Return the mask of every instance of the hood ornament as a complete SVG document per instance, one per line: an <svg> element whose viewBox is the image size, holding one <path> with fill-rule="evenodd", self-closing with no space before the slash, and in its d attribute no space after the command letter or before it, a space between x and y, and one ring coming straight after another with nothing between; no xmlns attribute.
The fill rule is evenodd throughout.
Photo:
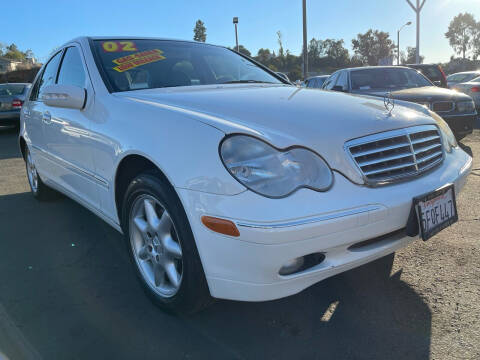
<svg viewBox="0 0 480 360"><path fill-rule="evenodd" d="M389 92L384 95L384 105L389 115L391 114L395 106L394 98L392 96L391 92Z"/></svg>

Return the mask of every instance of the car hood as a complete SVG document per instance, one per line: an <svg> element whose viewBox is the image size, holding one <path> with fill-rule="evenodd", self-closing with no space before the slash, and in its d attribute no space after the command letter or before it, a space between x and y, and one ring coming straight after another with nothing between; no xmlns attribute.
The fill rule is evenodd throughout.
<svg viewBox="0 0 480 360"><path fill-rule="evenodd" d="M411 88L394 91L390 91L391 94L394 99L416 102L425 102L446 101L453 100L458 101L465 100L469 100L468 96L449 89L433 86L427 86L429 87ZM362 92L362 94L367 95L381 97L383 98L389 91L388 89L383 90L368 92Z"/></svg>
<svg viewBox="0 0 480 360"><path fill-rule="evenodd" d="M345 141L375 133L417 125L436 124L423 106L412 104L414 108L397 104L391 113L386 110L383 100L368 97L282 85L223 85L221 86L197 86L130 91L114 94L128 100L179 112L215 127L225 133L245 133L259 137L279 148L284 148L294 145L302 145L314 150L323 156L333 169L340 171L354 181L362 181L356 169L352 166L344 149Z"/></svg>

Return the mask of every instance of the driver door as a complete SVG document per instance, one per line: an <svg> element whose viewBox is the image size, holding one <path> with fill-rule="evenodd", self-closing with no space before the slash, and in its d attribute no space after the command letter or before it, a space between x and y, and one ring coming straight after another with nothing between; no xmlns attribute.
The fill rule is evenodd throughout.
<svg viewBox="0 0 480 360"><path fill-rule="evenodd" d="M55 84L64 85L73 85L84 89L86 93L86 100L83 110L50 106L44 104L45 113L49 114L48 119L44 119L44 132L47 151L51 160L49 171L55 181L79 200L97 209L99 208L99 199L97 190L98 180L96 176L92 154L92 142L90 112L94 100L93 91L80 47L75 45L65 48Z"/></svg>

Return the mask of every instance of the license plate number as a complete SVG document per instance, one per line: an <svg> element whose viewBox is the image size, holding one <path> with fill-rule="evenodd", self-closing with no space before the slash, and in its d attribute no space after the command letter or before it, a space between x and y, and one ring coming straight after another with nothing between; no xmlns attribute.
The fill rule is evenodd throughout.
<svg viewBox="0 0 480 360"><path fill-rule="evenodd" d="M454 189L453 185L450 185L420 197L414 199L421 232L422 238L425 241L436 234L440 231L458 221L458 217Z"/></svg>

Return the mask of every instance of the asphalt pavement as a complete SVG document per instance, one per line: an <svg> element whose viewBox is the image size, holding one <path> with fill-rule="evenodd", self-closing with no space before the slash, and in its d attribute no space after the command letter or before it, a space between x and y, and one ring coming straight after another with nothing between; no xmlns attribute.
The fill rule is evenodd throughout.
<svg viewBox="0 0 480 360"><path fill-rule="evenodd" d="M205 311L190 317L178 317L164 313L149 301L135 277L122 236L90 212L65 196L50 202L38 202L29 194L23 162L17 147L15 131L0 130L0 356L11 360L32 359L379 359L421 359L480 358L480 283L478 273L480 266L479 176L471 176L465 191L458 199L461 221L425 243L418 241L397 253L393 270L387 280L371 275L379 270L376 264L370 264L323 281L296 295L281 300L259 303L218 301ZM480 153L480 134L476 133L464 143L472 147L474 153ZM475 158L475 168L480 166Z"/></svg>

